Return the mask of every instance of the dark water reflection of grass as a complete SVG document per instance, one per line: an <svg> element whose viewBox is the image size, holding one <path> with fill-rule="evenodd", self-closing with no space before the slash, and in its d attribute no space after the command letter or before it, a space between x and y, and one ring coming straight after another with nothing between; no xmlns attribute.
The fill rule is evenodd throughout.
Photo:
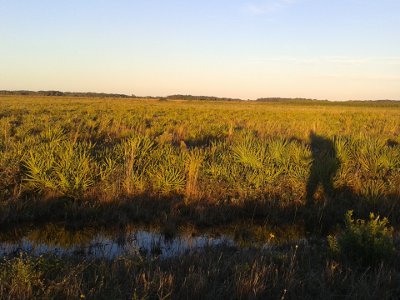
<svg viewBox="0 0 400 300"><path fill-rule="evenodd" d="M186 252L211 246L224 245L233 246L241 248L258 248L291 244L304 240L305 236L303 228L299 225L276 228L265 225L252 225L240 223L227 226L208 229L200 229L190 225L176 227L170 226L130 224L124 227L98 228L99 227L70 228L64 224L49 223L39 226L27 225L6 230L0 233L0 256L14 254L21 251L28 252L38 255L49 253L75 255L88 255L113 258L120 255L139 253L149 255L158 255L168 257L178 255Z"/></svg>

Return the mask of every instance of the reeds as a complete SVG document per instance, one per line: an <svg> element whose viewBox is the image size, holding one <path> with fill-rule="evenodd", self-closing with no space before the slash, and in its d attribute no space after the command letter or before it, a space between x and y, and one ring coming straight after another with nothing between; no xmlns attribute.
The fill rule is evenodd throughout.
<svg viewBox="0 0 400 300"><path fill-rule="evenodd" d="M400 291L399 284L399 270L395 265L381 264L371 268L360 268L351 264L344 264L331 259L324 248L304 246L290 247L277 253L253 249L238 251L234 248L223 246L165 259L155 258L148 260L141 256L123 256L113 260L77 257L57 257L49 255L37 257L23 255L0 261L0 299L6 299L123 299L269 299L335 299L339 298L360 299L397 299Z"/></svg>

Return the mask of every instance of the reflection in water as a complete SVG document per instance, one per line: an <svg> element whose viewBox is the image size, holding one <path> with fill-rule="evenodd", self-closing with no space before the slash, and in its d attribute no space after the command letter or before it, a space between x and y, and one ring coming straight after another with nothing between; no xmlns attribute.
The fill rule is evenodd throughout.
<svg viewBox="0 0 400 300"><path fill-rule="evenodd" d="M28 252L35 256L47 253L58 255L73 255L112 258L123 255L159 256L163 258L175 256L207 247L222 245L241 247L260 247L269 248L273 245L301 240L303 236L303 230L295 226L278 229L273 231L265 226L252 226L240 224L224 228L216 229L211 232L198 232L192 227L181 228L175 237L169 238L162 234L160 228L129 227L122 230L101 230L91 227L80 230L68 230L62 225L48 224L41 228L21 228L1 233L0 238L0 257L21 252Z"/></svg>
<svg viewBox="0 0 400 300"><path fill-rule="evenodd" d="M302 231L292 226L286 230L271 232L271 230L263 226L249 226L237 225L233 227L220 229L216 232L195 232L193 228L183 228L174 238L168 238L162 234L160 229L131 227L123 230L100 230L92 228L87 228L77 231L66 230L62 225L49 224L42 228L23 228L0 234L0 256L17 254L21 252L28 252L33 255L49 254L98 257L112 259L119 256L139 255L147 257L156 256L164 258L176 256L207 247L213 247L221 245L240 247L250 247L269 248L273 245L283 244L280 242L299 242L302 238Z"/></svg>
<svg viewBox="0 0 400 300"><path fill-rule="evenodd" d="M171 239L167 239L163 234L145 231L138 231L127 235L122 241L120 238L110 238L102 234L97 234L89 241L82 243L70 243L67 245L59 245L53 242L47 243L24 238L16 242L5 242L0 244L0 256L15 253L20 251L29 252L34 255L40 255L46 253L50 253L58 255L75 255L101 257L113 258L122 255L132 255L140 253L142 255L154 255L164 257L169 257L178 255L193 250L210 246L216 246L222 244L233 245L233 241L225 237L215 238L204 236L195 237L181 236Z"/></svg>

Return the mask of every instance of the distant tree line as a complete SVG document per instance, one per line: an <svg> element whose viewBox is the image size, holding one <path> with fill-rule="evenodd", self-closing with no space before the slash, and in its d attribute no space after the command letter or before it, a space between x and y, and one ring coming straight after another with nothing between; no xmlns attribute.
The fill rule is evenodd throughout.
<svg viewBox="0 0 400 300"><path fill-rule="evenodd" d="M136 97L133 95L134 96L129 96L124 94L110 93L106 93L84 92L71 92L51 91L53 90L47 91L34 91L22 90L12 91L4 90L0 90L0 95L15 95L38 96L54 96L77 97L93 97L108 98L123 98Z"/></svg>
<svg viewBox="0 0 400 300"><path fill-rule="evenodd" d="M80 92L64 92L51 90L45 91L40 91L18 90L14 91L4 90L0 90L0 95L12 95L35 96L46 96L85 97L115 98L141 98L163 100L186 100L209 101L242 101L242 99L236 98L219 97L211 96L204 96L182 95L170 95L165 97L153 96L147 96L141 97L134 95L127 96L126 94L110 93Z"/></svg>
<svg viewBox="0 0 400 300"><path fill-rule="evenodd" d="M157 96L140 96L115 93L78 92L64 92L51 90L45 91L40 91L18 90L13 91L7 90L0 90L0 96L43 96L76 97L101 98L131 98L151 99L163 101L174 100L201 101L246 101L238 98L219 97L211 96L180 95L180 94L163 97ZM337 101L321 100L309 98L293 98L271 97L264 97L254 100L258 102L285 103L292 104L317 104L340 105L346 104L351 106L366 105L366 104L374 106L386 106L388 107L400 105L400 100L355 100Z"/></svg>
<svg viewBox="0 0 400 300"><path fill-rule="evenodd" d="M353 106L362 106L369 105L367 106L389 107L396 107L400 106L400 100L386 100L388 99L380 100L354 100L336 101L322 100L307 98L289 98L271 97L266 98L259 98L255 101L258 102L279 103L292 104L305 105L310 104L340 106L344 105Z"/></svg>

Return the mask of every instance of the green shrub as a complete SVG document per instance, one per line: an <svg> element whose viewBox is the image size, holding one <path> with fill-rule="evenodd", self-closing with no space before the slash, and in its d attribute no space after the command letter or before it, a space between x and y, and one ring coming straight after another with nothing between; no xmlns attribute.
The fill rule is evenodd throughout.
<svg viewBox="0 0 400 300"><path fill-rule="evenodd" d="M395 251L393 237L393 228L388 225L388 219L386 218L381 219L380 216L375 217L375 216L372 212L370 215L369 221L359 219L355 220L353 218L353 211L348 211L345 216L345 228L343 232L337 236L329 236L328 238L329 246L333 253L344 259L365 265L373 265L381 262L390 260L393 256Z"/></svg>

